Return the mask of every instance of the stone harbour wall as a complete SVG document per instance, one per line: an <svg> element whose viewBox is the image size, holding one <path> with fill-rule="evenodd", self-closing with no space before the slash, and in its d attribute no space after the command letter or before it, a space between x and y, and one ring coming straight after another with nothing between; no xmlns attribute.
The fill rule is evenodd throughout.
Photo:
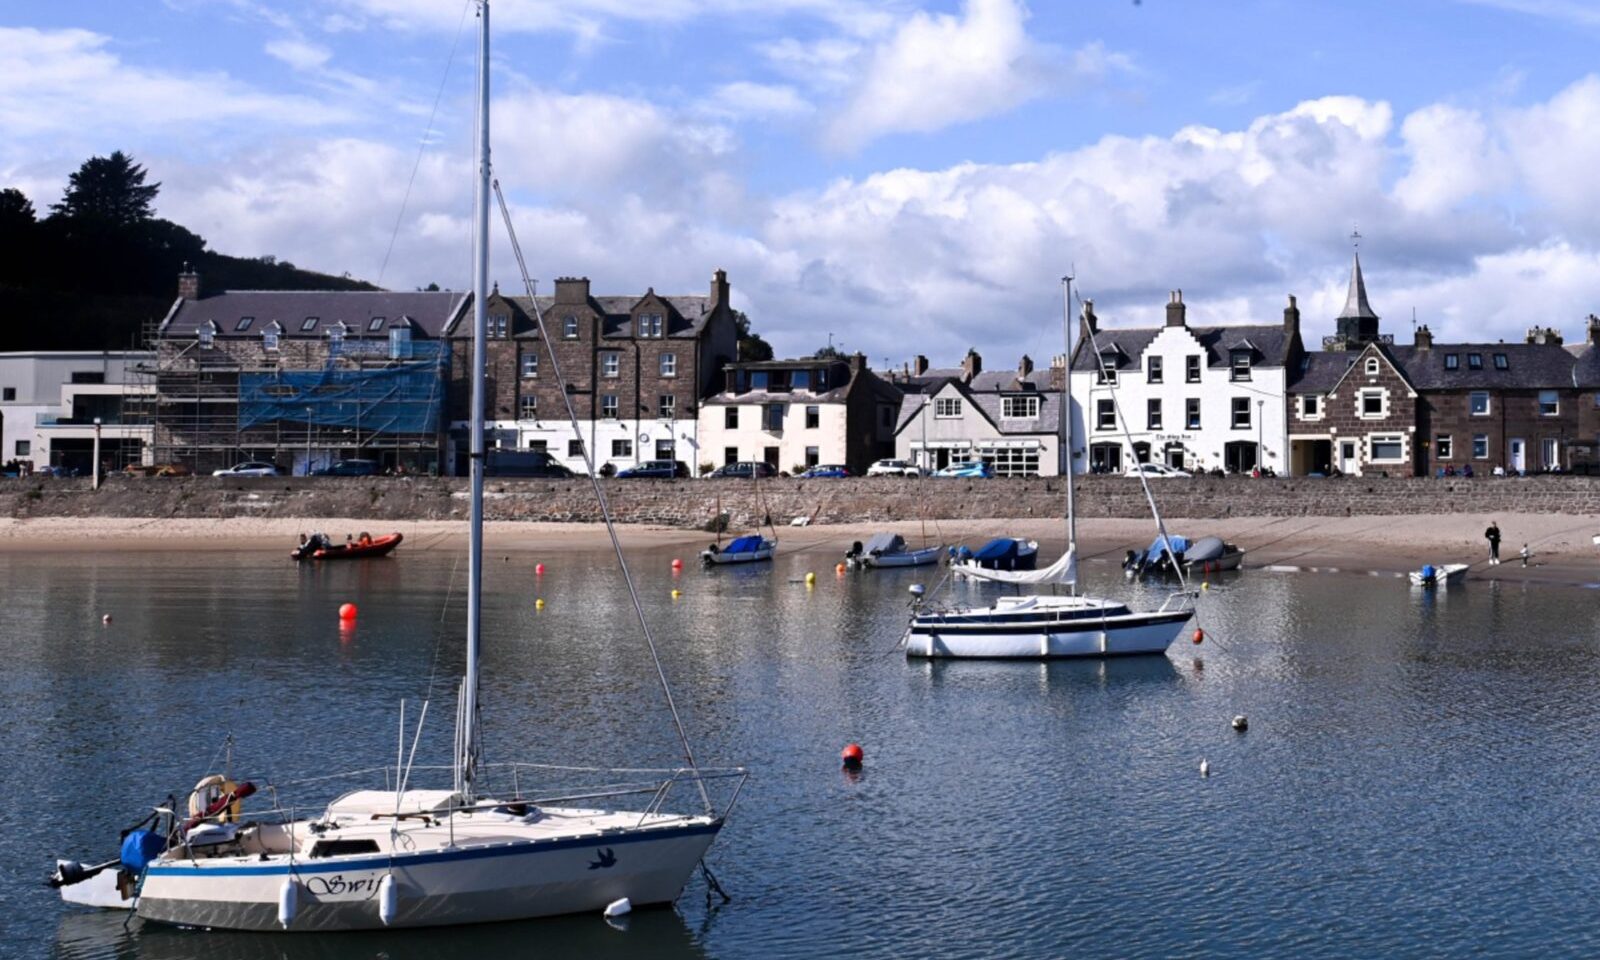
<svg viewBox="0 0 1600 960"><path fill-rule="evenodd" d="M1062 478L973 480L884 478L809 480L780 478L753 484L747 480L608 480L604 488L619 522L702 528L721 510L735 527L751 525L768 515L779 526L800 515L812 515L816 524L933 519L1049 518L1063 513L1064 489ZM430 520L466 519L467 481L453 478L141 478L111 476L97 492L87 478L0 480L0 515L21 519L33 517L200 518L256 517ZM1205 478L1153 480L1151 486L1165 517L1194 518L1520 513L1545 514L1600 514L1600 477L1540 476L1525 478ZM600 518L587 480L490 480L486 484L486 516L492 520L592 522ZM1140 483L1135 479L1099 476L1078 479L1076 487L1080 518L1137 518L1149 515Z"/></svg>

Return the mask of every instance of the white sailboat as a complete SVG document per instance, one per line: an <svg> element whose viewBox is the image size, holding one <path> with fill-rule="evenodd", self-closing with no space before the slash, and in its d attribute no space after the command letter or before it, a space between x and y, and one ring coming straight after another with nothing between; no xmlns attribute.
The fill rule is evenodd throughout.
<svg viewBox="0 0 1600 960"><path fill-rule="evenodd" d="M1025 571L989 569L977 564L962 564L959 573L963 578L1065 589L1067 593L1038 593L998 598L991 606L932 608L917 604L902 642L908 658L1045 659L1163 653L1194 617L1193 593L1184 586L1155 611L1136 611L1121 602L1077 594L1076 533L1073 497L1070 355L1071 277L1063 279L1066 300L1063 323L1069 358L1063 394L1062 441L1066 456L1066 515L1068 540L1065 554L1047 569Z"/></svg>
<svg viewBox="0 0 1600 960"><path fill-rule="evenodd" d="M484 392L489 198L489 2L480 0L471 449L471 510L466 665L457 710L452 786L447 789L410 789L411 764L398 761L383 789L356 789L309 813L278 802L278 789L263 790L216 775L203 779L189 798L189 817L166 805L124 837L118 858L91 866L62 860L52 881L69 902L133 909L142 920L201 928L299 932L472 924L606 909L626 899L631 907L674 902L719 832L746 773L742 770L701 771L678 724L686 765L676 770L631 772L632 781L532 797L519 788L552 770L529 764L481 764L478 726L484 462ZM706 781L716 778L733 787L722 809L714 808ZM700 800L698 812L672 812L684 783ZM269 809L249 809L246 802L273 796ZM487 789L491 773L502 793Z"/></svg>

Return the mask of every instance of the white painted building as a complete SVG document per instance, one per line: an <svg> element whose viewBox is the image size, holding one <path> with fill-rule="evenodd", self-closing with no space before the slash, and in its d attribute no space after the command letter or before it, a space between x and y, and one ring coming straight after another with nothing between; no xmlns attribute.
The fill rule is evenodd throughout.
<svg viewBox="0 0 1600 960"><path fill-rule="evenodd" d="M1279 474L1288 474L1286 412L1286 374L1302 353L1298 311L1292 297L1281 324L1189 327L1180 290L1171 294L1164 327L1099 329L1092 302L1084 305L1084 330L1075 349L1072 369L1074 470L1120 473L1136 462L1158 462L1187 470L1248 472L1261 465Z"/></svg>
<svg viewBox="0 0 1600 960"><path fill-rule="evenodd" d="M130 462L143 462L152 433L148 418L133 415L137 405L154 396L154 382L144 382L134 370L138 364L152 361L153 353L132 351L37 351L0 354L0 463L24 465L28 471L50 466L89 473L92 469L97 417L100 421L101 459L117 467Z"/></svg>
<svg viewBox="0 0 1600 960"><path fill-rule="evenodd" d="M982 459L1000 476L1057 476L1061 469L1060 418L1061 392L1051 387L1060 374L1058 369L1036 376L1031 360L1024 356L1017 370L982 372L980 356L974 350L968 354L960 371L952 370L944 378L927 378L919 368L925 392L905 395L895 435L895 457L913 462L930 472L957 463Z"/></svg>

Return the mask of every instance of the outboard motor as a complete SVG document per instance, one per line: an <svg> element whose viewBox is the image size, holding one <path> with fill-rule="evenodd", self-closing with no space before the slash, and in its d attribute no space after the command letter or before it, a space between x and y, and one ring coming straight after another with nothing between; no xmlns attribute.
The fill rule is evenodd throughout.
<svg viewBox="0 0 1600 960"><path fill-rule="evenodd" d="M1125 571L1132 571L1136 566L1139 559L1139 552L1131 549L1126 551L1125 557L1122 566Z"/></svg>
<svg viewBox="0 0 1600 960"><path fill-rule="evenodd" d="M852 542L852 544L845 554L846 559L853 560L861 557L864 551L864 544L858 540Z"/></svg>

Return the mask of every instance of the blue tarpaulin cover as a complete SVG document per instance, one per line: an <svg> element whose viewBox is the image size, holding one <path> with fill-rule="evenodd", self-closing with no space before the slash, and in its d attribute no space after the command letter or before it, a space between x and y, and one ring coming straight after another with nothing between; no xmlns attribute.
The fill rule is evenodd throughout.
<svg viewBox="0 0 1600 960"><path fill-rule="evenodd" d="M386 367L359 369L342 367L332 360L323 369L240 375L238 424L242 430L282 421L358 429L363 435L384 433L429 434L438 433L444 390L445 352L435 343L409 343L408 362L398 362Z"/></svg>
<svg viewBox="0 0 1600 960"><path fill-rule="evenodd" d="M1163 558L1166 551L1163 547L1162 538L1159 534L1144 555L1146 563L1153 563ZM1188 549L1190 544L1186 538L1178 536L1169 536L1167 539L1174 554L1184 554Z"/></svg>
<svg viewBox="0 0 1600 960"><path fill-rule="evenodd" d="M751 535L738 538L730 542L723 552L728 553L738 553L755 552L760 549L763 541L760 535Z"/></svg>
<svg viewBox="0 0 1600 960"><path fill-rule="evenodd" d="M1013 538L998 538L991 541L972 554L974 559L981 562L992 561L1000 561L1015 558L1018 552L1019 541Z"/></svg>

